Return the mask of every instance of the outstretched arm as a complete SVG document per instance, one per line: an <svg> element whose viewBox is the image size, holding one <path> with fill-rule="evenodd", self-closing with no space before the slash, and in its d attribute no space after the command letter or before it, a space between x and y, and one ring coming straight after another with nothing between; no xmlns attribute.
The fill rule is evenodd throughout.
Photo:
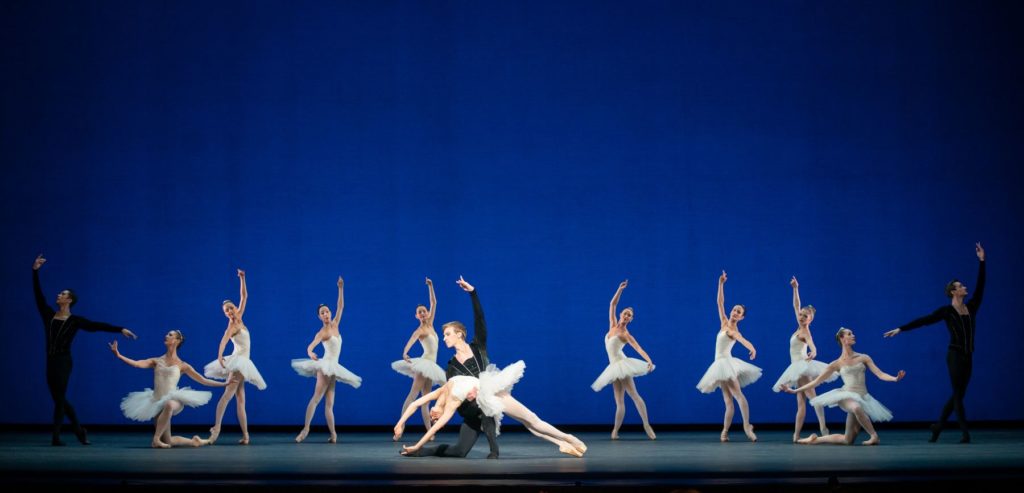
<svg viewBox="0 0 1024 493"><path fill-rule="evenodd" d="M35 260L33 266L33 285L35 301L40 315L44 323L48 323L50 319L54 316L55 312L47 303L43 294L39 274L39 270L46 260L40 253Z"/></svg>
<svg viewBox="0 0 1024 493"><path fill-rule="evenodd" d="M815 388L826 380L839 369L838 360L836 360L829 364L827 368L815 379L801 387L794 389L790 388L788 385L784 385L780 388L787 393L800 393Z"/></svg>
<svg viewBox="0 0 1024 493"><path fill-rule="evenodd" d="M726 323L727 319L725 312L724 303L724 284L727 280L727 276L724 270L723 270L718 282L717 305L720 318L720 322L723 324Z"/></svg>
<svg viewBox="0 0 1024 493"><path fill-rule="evenodd" d="M183 362L181 366L182 372L184 373L197 382L206 386L217 387L224 387L229 383L226 381L217 381L208 379L201 375L190 365Z"/></svg>
<svg viewBox="0 0 1024 493"><path fill-rule="evenodd" d="M653 369L654 365L652 360L649 356L641 347L634 337L630 334L627 334L628 340L629 345L634 348L637 352L648 364L648 373Z"/></svg>
<svg viewBox="0 0 1024 493"><path fill-rule="evenodd" d="M801 304L799 293L799 285L794 275L790 281L793 291L793 303L794 313L796 318L799 324L800 309L802 305Z"/></svg>
<svg viewBox="0 0 1024 493"><path fill-rule="evenodd" d="M441 429L444 427L454 414L461 401L454 399L449 399L440 418L436 421L418 442L413 447L403 446L403 452L409 453L417 451L432 437Z"/></svg>
<svg viewBox="0 0 1024 493"><path fill-rule="evenodd" d="M893 376L886 373L879 369L870 356L864 355L863 357L866 365L880 380L891 382L899 382L905 375L905 371L900 370L896 376Z"/></svg>
<svg viewBox="0 0 1024 493"><path fill-rule="evenodd" d="M418 408L434 399L438 399L440 396L445 395L450 392L450 385L446 384L423 396L411 403L404 411L398 422L394 428L394 435L393 440L398 441L404 433L405 422L415 413Z"/></svg>
<svg viewBox="0 0 1024 493"><path fill-rule="evenodd" d="M241 269L237 269L237 274L240 280L240 301L238 306L237 313L239 320L243 315L246 307L247 299L247 291L246 284L245 271Z"/></svg>
<svg viewBox="0 0 1024 493"><path fill-rule="evenodd" d="M753 344L746 340L739 331L735 331L733 335L734 339L749 350L749 359L754 360L756 356L756 350Z"/></svg>
<svg viewBox="0 0 1024 493"><path fill-rule="evenodd" d="M622 292L628 285L628 280L624 280L620 284L611 301L609 307L609 329L617 325L617 306L620 300Z"/></svg>
<svg viewBox="0 0 1024 493"><path fill-rule="evenodd" d="M980 243L976 243L976 253L979 259L979 269L976 283L974 287L972 298L967 303L971 316L976 315L982 301L984 290L986 277L985 260L985 253Z"/></svg>
<svg viewBox="0 0 1024 493"><path fill-rule="evenodd" d="M131 366L137 368L151 368L155 366L155 359L153 358L142 360L133 360L124 356L119 353L117 340L116 340L108 344L110 349L118 359Z"/></svg>
<svg viewBox="0 0 1024 493"><path fill-rule="evenodd" d="M943 306L932 313L928 315L921 317L901 326L886 332L883 336L887 338L896 336L901 333L925 326L933 324L943 320L947 306Z"/></svg>
<svg viewBox="0 0 1024 493"><path fill-rule="evenodd" d="M344 283L343 279L340 275L337 282L338 292L338 297L334 320L333 318L332 322L333 325L337 326L340 321L344 307Z"/></svg>
<svg viewBox="0 0 1024 493"><path fill-rule="evenodd" d="M429 296L429 302L430 304L426 322L432 327L436 313L436 298L434 290L432 281L426 277L425 282L428 288ZM406 352L409 350L407 348Z"/></svg>

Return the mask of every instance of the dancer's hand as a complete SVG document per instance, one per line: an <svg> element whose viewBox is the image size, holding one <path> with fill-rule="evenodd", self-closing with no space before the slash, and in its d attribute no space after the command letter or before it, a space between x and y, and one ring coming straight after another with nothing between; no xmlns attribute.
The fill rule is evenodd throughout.
<svg viewBox="0 0 1024 493"><path fill-rule="evenodd" d="M478 395L478 389L474 388L469 391L466 396L466 400L469 401L475 401Z"/></svg>
<svg viewBox="0 0 1024 493"><path fill-rule="evenodd" d="M127 328L123 328L120 333L125 337L133 340L137 339L137 335Z"/></svg>
<svg viewBox="0 0 1024 493"><path fill-rule="evenodd" d="M343 278L340 275L338 278L337 284L338 288L343 288L344 284Z"/></svg>
<svg viewBox="0 0 1024 493"><path fill-rule="evenodd" d="M620 291L624 290L628 285L628 279L620 283L618 290Z"/></svg>
<svg viewBox="0 0 1024 493"><path fill-rule="evenodd" d="M791 287L796 288L798 288L799 285L795 276L793 276L790 282Z"/></svg>
<svg viewBox="0 0 1024 493"><path fill-rule="evenodd" d="M985 253L983 248L980 243L981 242L977 242L975 246L976 246L976 254L978 257L980 262L981 261L985 261Z"/></svg>
<svg viewBox="0 0 1024 493"><path fill-rule="evenodd" d="M756 357L756 350L751 350L749 354L749 358L750 360L754 360Z"/></svg>
<svg viewBox="0 0 1024 493"><path fill-rule="evenodd" d="M431 421L435 422L441 417L442 413L442 409L439 406L435 406L431 408L429 413Z"/></svg>
<svg viewBox="0 0 1024 493"><path fill-rule="evenodd" d="M44 259L42 252L36 258L33 265L33 270L37 270L41 268L41 267L46 261L45 257Z"/></svg>
<svg viewBox="0 0 1024 493"><path fill-rule="evenodd" d="M421 448L419 445L415 445L411 446L407 445L403 446L403 455L408 455L408 454L417 452Z"/></svg>
<svg viewBox="0 0 1024 493"><path fill-rule="evenodd" d="M317 361L318 359L318 358L316 354L312 352L308 352L308 354L309 358L313 361Z"/></svg>
<svg viewBox="0 0 1024 493"><path fill-rule="evenodd" d="M779 388L781 391L790 394L796 394L795 390L791 387L787 385L780 385Z"/></svg>
<svg viewBox="0 0 1024 493"><path fill-rule="evenodd" d="M406 362L411 362L411 360L410 356L406 353L402 355L402 359Z"/></svg>
<svg viewBox="0 0 1024 493"><path fill-rule="evenodd" d="M400 424L396 424L393 430L394 432L393 441L399 441L402 436L404 432L404 423L398 423Z"/></svg>
<svg viewBox="0 0 1024 493"><path fill-rule="evenodd" d="M245 271L241 269L237 269L237 273L238 277L244 279L245 277Z"/></svg>
<svg viewBox="0 0 1024 493"><path fill-rule="evenodd" d="M226 369L226 362L224 357L223 356L219 356L221 357L218 357L218 361L221 366Z"/></svg>
<svg viewBox="0 0 1024 493"><path fill-rule="evenodd" d="M464 291L469 292L473 292L475 289L472 285L465 281L461 275L460 274L460 278L456 282Z"/></svg>
<svg viewBox="0 0 1024 493"><path fill-rule="evenodd" d="M425 284L428 286L432 286L432 280L428 277L429 278L425 278Z"/></svg>
<svg viewBox="0 0 1024 493"><path fill-rule="evenodd" d="M727 280L727 276L725 271L723 270L721 275L720 276L719 280L719 284L724 284Z"/></svg>
<svg viewBox="0 0 1024 493"><path fill-rule="evenodd" d="M891 330L884 333L883 336L885 338L890 338L898 335L901 331L900 327L895 329Z"/></svg>
<svg viewBox="0 0 1024 493"><path fill-rule="evenodd" d="M897 382L901 380L905 377L906 373L904 370L900 370L897 375L896 378L896 380Z"/></svg>
<svg viewBox="0 0 1024 493"><path fill-rule="evenodd" d="M652 372L655 366L653 363L654 362L648 362L647 365L647 371L648 373Z"/></svg>
<svg viewBox="0 0 1024 493"><path fill-rule="evenodd" d="M119 357L118 342L115 340L110 343L108 343L108 345L113 354L118 355Z"/></svg>
<svg viewBox="0 0 1024 493"><path fill-rule="evenodd" d="M816 353L813 351L809 351L806 357L805 356L805 360L809 361L814 359L816 357Z"/></svg>

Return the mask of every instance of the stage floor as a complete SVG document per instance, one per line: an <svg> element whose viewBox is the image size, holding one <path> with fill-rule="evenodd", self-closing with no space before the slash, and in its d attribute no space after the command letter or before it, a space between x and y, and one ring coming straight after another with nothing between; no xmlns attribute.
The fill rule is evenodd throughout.
<svg viewBox="0 0 1024 493"><path fill-rule="evenodd" d="M314 433L304 444L294 444L292 433L252 433L253 445L237 446L238 433L228 430L214 447L155 450L149 447L150 434L139 432L91 433L92 446L82 447L67 433L68 447L50 447L46 433L0 433L0 478L6 483L66 483L168 485L183 483L200 486L233 484L291 486L477 485L551 487L684 487L712 489L738 485L787 487L826 486L831 478L843 485L905 485L916 482L993 486L998 480L1024 479L1024 429L977 430L972 445L958 445L959 432L950 429L937 444L927 444L928 430L880 430L882 442L880 446L801 446L790 444L791 432L773 431L759 432L760 443L748 443L737 425L730 443L720 444L716 432L662 432L654 442L639 433L625 433L620 441L611 441L606 433L577 433L590 447L584 459L561 455L554 446L524 432L507 432L500 437L501 459L486 460L486 441L482 439L467 459L409 458L398 456L399 446L385 433L341 433L337 445L326 444L326 434ZM452 443L456 435L449 432L438 437L439 443ZM420 430L410 429L408 439Z"/></svg>

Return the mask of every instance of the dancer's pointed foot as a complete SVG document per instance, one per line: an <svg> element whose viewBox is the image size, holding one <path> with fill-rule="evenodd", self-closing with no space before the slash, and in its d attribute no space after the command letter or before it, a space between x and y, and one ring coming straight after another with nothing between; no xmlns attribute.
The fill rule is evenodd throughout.
<svg viewBox="0 0 1024 493"><path fill-rule="evenodd" d="M862 441L862 445L876 445L880 443L879 435L875 434L876 435L872 435L870 439L863 442Z"/></svg>
<svg viewBox="0 0 1024 493"><path fill-rule="evenodd" d="M308 428L303 428L300 432L295 438L295 442L298 443L302 443L306 438L308 436L309 430Z"/></svg>
<svg viewBox="0 0 1024 493"><path fill-rule="evenodd" d="M756 435L753 431L754 427L753 425L744 425L744 431L748 439L752 442L757 442L758 439Z"/></svg>
<svg viewBox="0 0 1024 493"><path fill-rule="evenodd" d="M191 442L192 447L199 447L204 446L209 444L209 440L205 440L200 437L196 435L192 437Z"/></svg>
<svg viewBox="0 0 1024 493"><path fill-rule="evenodd" d="M566 442L559 443L559 451L562 453L574 456L574 457L583 458L583 453L575 447Z"/></svg>
<svg viewBox="0 0 1024 493"><path fill-rule="evenodd" d="M931 435L928 441L931 443L935 443L938 439L942 430L941 425L937 424L933 424L929 426L931 433Z"/></svg>
<svg viewBox="0 0 1024 493"><path fill-rule="evenodd" d="M808 437L803 439L799 439L796 443L803 444L812 444L816 442L819 436L813 433Z"/></svg>
<svg viewBox="0 0 1024 493"><path fill-rule="evenodd" d="M75 433L77 440L83 445L91 445L91 443L88 439L87 432L85 428L79 428Z"/></svg>
<svg viewBox="0 0 1024 493"><path fill-rule="evenodd" d="M337 437L336 432L335 434L331 434L331 436L329 437L327 442L333 444L337 443Z"/></svg>
<svg viewBox="0 0 1024 493"><path fill-rule="evenodd" d="M649 425L645 425L644 428L647 435L650 440L655 440L656 436L651 426Z"/></svg>
<svg viewBox="0 0 1024 493"><path fill-rule="evenodd" d="M612 440L619 440L619 438L620 438L617 430L616 430L611 433L610 438Z"/></svg>
<svg viewBox="0 0 1024 493"><path fill-rule="evenodd" d="M211 445L215 443L219 437L220 431L220 427L216 426L210 428L210 434L211 434L208 440Z"/></svg>
<svg viewBox="0 0 1024 493"><path fill-rule="evenodd" d="M793 435L792 440L793 443L798 443L799 439L799 432L795 432Z"/></svg>
<svg viewBox="0 0 1024 493"><path fill-rule="evenodd" d="M729 442L728 431L727 429L721 432L720 437L720 442L725 443L725 442Z"/></svg>
<svg viewBox="0 0 1024 493"><path fill-rule="evenodd" d="M151 442L151 447L154 448L161 448L166 449L171 448L171 445L162 442L158 440L155 440Z"/></svg>
<svg viewBox="0 0 1024 493"><path fill-rule="evenodd" d="M587 449L588 449L584 442L583 442L573 435L569 435L569 442L582 453L586 453Z"/></svg>
<svg viewBox="0 0 1024 493"><path fill-rule="evenodd" d="M245 435L240 439L238 443L241 445L249 445L250 443L250 439L248 435Z"/></svg>

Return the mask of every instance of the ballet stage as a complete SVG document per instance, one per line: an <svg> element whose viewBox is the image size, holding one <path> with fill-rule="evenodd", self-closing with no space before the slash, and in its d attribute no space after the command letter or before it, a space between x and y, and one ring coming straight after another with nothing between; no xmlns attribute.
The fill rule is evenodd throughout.
<svg viewBox="0 0 1024 493"><path fill-rule="evenodd" d="M1007 483L1024 478L1024 428L977 429L972 445L958 445L959 432L950 429L937 444L927 443L927 429L881 429L881 446L802 446L790 444L791 431L760 431L760 443L748 443L737 425L730 443L719 443L716 431L661 431L656 442L637 432L624 433L621 440L611 441L606 432L581 432L576 434L590 446L583 460L560 454L555 447L511 426L500 438L501 460L486 460L486 442L482 438L468 459L408 458L398 456L399 447L386 432L341 432L339 445L327 445L325 432L313 433L304 444L293 443L294 432L253 431L251 446L239 446L237 432L227 428L217 445L196 449L155 450L148 447L151 435L143 431L104 431L91 433L92 446L81 447L69 433L66 447L50 447L46 431L0 433L0 480L5 484L57 486L73 483L102 488L119 485L169 488L187 485L190 489L230 485L276 489L316 489L339 486L361 489L402 486L452 486L468 488L483 485L509 490L545 491L586 488L608 490L785 491L905 491L907 487L991 489L1008 489ZM443 433L439 443L452 443L455 433ZM421 430L410 427L408 439Z"/></svg>

